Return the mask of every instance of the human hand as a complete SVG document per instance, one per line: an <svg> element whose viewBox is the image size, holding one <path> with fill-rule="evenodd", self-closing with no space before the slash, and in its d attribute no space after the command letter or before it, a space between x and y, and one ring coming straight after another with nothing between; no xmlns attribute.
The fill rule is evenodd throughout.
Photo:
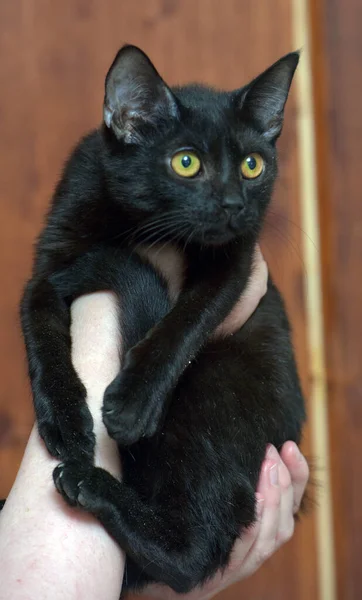
<svg viewBox="0 0 362 600"><path fill-rule="evenodd" d="M259 245L257 244L255 248L252 272L248 284L230 313L213 334L216 336L223 336L231 334L240 328L250 317L257 307L260 301L267 291L268 272L268 268L263 256ZM155 245L152 250L145 252L141 252L145 259L151 262L157 270L161 272L167 283L170 297L176 301L182 287L184 266L177 251L169 247Z"/></svg>
<svg viewBox="0 0 362 600"><path fill-rule="evenodd" d="M232 310L225 320L220 325L215 332L215 336L223 336L231 334L240 328L250 317L256 309L260 301L267 291L268 273L267 263L264 259L259 244L255 249L252 273L247 286Z"/></svg>
<svg viewBox="0 0 362 600"><path fill-rule="evenodd" d="M279 548L292 537L294 530L294 516L299 509L309 476L309 469L305 459L294 442L286 442L282 448L280 456L274 446L269 446L265 459L262 466L256 495L257 501L258 519L255 525L245 532L242 538L235 543L229 564L225 571L219 573L202 587L184 596L185 600L206 600L212 597L228 586L251 575ZM167 587L158 585L151 585L144 591L148 595L161 600L177 600L180 596Z"/></svg>

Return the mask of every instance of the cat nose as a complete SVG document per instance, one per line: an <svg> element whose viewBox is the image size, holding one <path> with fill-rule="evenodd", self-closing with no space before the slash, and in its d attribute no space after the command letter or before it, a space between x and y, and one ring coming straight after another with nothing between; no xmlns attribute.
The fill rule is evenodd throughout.
<svg viewBox="0 0 362 600"><path fill-rule="evenodd" d="M225 212L229 215L239 213L244 211L245 207L243 200L241 199L239 195L229 195L224 197L221 203L221 205Z"/></svg>

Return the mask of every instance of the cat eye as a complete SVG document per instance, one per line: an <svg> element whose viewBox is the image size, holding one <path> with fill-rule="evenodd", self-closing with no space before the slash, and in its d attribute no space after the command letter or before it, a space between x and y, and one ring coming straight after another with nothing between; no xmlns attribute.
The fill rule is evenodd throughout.
<svg viewBox="0 0 362 600"><path fill-rule="evenodd" d="M252 153L244 158L242 162L240 167L243 178L248 179L254 179L260 176L260 175L264 169L264 161L260 154L256 153Z"/></svg>
<svg viewBox="0 0 362 600"><path fill-rule="evenodd" d="M171 166L175 173L181 177L190 178L196 176L200 172L201 166L201 162L197 155L193 152L189 151L179 151L172 157L171 162Z"/></svg>

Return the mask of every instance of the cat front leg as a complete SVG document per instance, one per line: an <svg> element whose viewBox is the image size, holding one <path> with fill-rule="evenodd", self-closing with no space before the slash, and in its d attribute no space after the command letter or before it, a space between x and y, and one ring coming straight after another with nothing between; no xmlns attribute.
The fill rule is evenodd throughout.
<svg viewBox="0 0 362 600"><path fill-rule="evenodd" d="M156 332L140 342L127 353L123 369L108 387L105 393L103 408L103 420L110 435L122 446L129 446L136 442L143 437L151 437L156 433L160 426L168 404L168 400L172 393L173 381L177 376L168 369L176 369L170 362L162 364L162 335L157 335ZM155 357L160 354L159 363Z"/></svg>
<svg viewBox="0 0 362 600"><path fill-rule="evenodd" d="M73 366L71 359L70 317L69 310L65 302L60 298L51 282L45 278L33 278L26 287L21 306L21 319L29 366L29 372L39 433L44 441L49 452L54 456L63 460L68 458L93 459L95 440L93 430L93 420L86 403L86 391Z"/></svg>
<svg viewBox="0 0 362 600"><path fill-rule="evenodd" d="M208 256L209 260L190 273L186 285L173 309L150 331L148 335L131 349L126 356L125 365L122 371L106 390L103 408L103 419L109 434L122 446L132 445L142 437L152 437L160 427L173 391L179 379L218 325L226 318L245 287L251 272L251 265L254 246L241 254L237 244L229 253L219 253L219 257Z"/></svg>

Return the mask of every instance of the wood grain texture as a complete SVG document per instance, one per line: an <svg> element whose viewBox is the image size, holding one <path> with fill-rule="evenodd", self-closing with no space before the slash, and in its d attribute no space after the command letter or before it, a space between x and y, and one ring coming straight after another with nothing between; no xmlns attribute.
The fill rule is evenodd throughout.
<svg viewBox="0 0 362 600"><path fill-rule="evenodd" d="M334 525L338 599L353 600L362 597L362 577L361 566L362 543L361 530L362 526L360 456L362 449L361 425L362 421L362 388L361 377L362 331L360 321L362 298L361 262L362 258L362 220L360 155L362 126L360 99L362 91L362 40L361 36L362 4L357 0L320 0L310 3L313 29L314 82L315 87L321 232L324 298L324 315L326 336L332 483L334 511Z"/></svg>
<svg viewBox="0 0 362 600"><path fill-rule="evenodd" d="M16 472L33 418L17 318L17 308L23 282L30 271L32 244L41 224L53 187L69 149L82 134L100 122L104 75L117 49L124 42L136 43L148 52L167 81L172 84L196 80L231 89L241 85L275 60L292 49L291 6L284 0L257 0L243 3L238 0L144 0L136 2L113 0L64 0L58 3L47 0L9 0L0 3L0 81L2 92L0 96L0 151L2 162L0 173L0 219L1 236L0 271L4 286L0 301L1 326L0 449L0 496L7 494ZM280 143L281 173L265 231L263 247L276 279L285 296L294 328L296 349L305 391L308 392L308 363L306 351L303 266L298 188L297 143L294 119L296 105L293 93L287 107L285 130ZM222 597L229 600L241 597L263 600L312 600L317 599L313 517L298 526L294 539L266 564L255 576L223 593Z"/></svg>

